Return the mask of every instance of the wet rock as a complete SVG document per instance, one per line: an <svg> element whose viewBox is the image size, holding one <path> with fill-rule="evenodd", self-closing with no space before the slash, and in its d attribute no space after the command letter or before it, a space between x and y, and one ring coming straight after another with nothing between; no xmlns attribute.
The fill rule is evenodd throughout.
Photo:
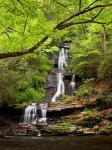
<svg viewBox="0 0 112 150"><path fill-rule="evenodd" d="M71 126L70 128L69 126L69 131L72 132L77 131L78 128L75 126Z"/></svg>
<svg viewBox="0 0 112 150"><path fill-rule="evenodd" d="M0 138L3 138L4 136L0 130Z"/></svg>
<svg viewBox="0 0 112 150"><path fill-rule="evenodd" d="M93 130L98 130L99 128L98 124L97 126L96 124L93 128Z"/></svg>
<svg viewBox="0 0 112 150"><path fill-rule="evenodd" d="M95 131L90 131L92 130L88 131L84 131L84 135L92 135L96 134Z"/></svg>
<svg viewBox="0 0 112 150"><path fill-rule="evenodd" d="M83 129L81 128L77 130L77 133L83 134Z"/></svg>

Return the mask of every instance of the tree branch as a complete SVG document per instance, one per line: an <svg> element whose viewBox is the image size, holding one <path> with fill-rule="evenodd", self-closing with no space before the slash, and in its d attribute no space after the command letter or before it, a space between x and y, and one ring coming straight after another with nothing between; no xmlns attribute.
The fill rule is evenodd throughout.
<svg viewBox="0 0 112 150"><path fill-rule="evenodd" d="M96 3L100 1L101 0L96 0L94 1L89 5L85 8L85 10L89 8Z"/></svg>
<svg viewBox="0 0 112 150"><path fill-rule="evenodd" d="M53 30L53 32L56 32L56 30L61 30L70 26L78 24L86 23L90 23L105 24L110 24L111 22L109 23L93 21L98 15L99 13L100 15L101 9L99 12L96 16L95 15L93 20L90 19L90 20L76 22L66 23L67 22L78 16L82 15L80 14L84 14L88 12L89 12L98 8L102 8L102 9L106 7L112 6L112 4L104 4L106 5L101 4L103 5L98 5L91 7L90 8L90 4L86 9L84 9L77 13L73 14L66 19L61 22L58 24L56 26ZM33 46L30 48L23 51L14 52L0 53L0 59L6 58L19 56L30 53L34 53L34 51L40 47L43 43L46 43L44 42L48 39L48 35L45 36L38 42ZM95 1L94 2L94 3L98 1L99 0Z"/></svg>
<svg viewBox="0 0 112 150"><path fill-rule="evenodd" d="M67 7L67 6L60 2L56 0L54 1L59 5L63 7L69 12L72 14L73 14Z"/></svg>
<svg viewBox="0 0 112 150"><path fill-rule="evenodd" d="M30 53L34 53L34 51L40 47L48 38L47 34L46 36L43 37L45 38L43 38L36 44L32 47L23 51L15 52L14 52L0 53L0 59L6 58L19 56Z"/></svg>
<svg viewBox="0 0 112 150"><path fill-rule="evenodd" d="M93 21L94 20L98 17L103 10L105 8L101 8L101 9L96 15L91 18L91 19L78 22L74 22L76 23L72 22L66 24L62 24L58 29L59 30L63 30L61 29L68 28L70 26L78 24L82 24L85 23L83 24L88 23L92 23Z"/></svg>
<svg viewBox="0 0 112 150"><path fill-rule="evenodd" d="M92 7L88 9L85 9L79 12L72 15L58 24L54 29L56 30L57 29L61 27L59 26L61 26L68 21L69 21L76 17L82 15L80 14L84 14L88 12L89 12L98 8L103 8L107 7L112 6L112 4L106 4L104 5L97 5Z"/></svg>
<svg viewBox="0 0 112 150"><path fill-rule="evenodd" d="M87 20L83 21L75 22L76 23L72 22L67 24L63 24L58 30L63 30L61 29L67 28L74 25L83 24L96 23L94 24L107 25L112 24L112 20L111 22L102 22L91 20Z"/></svg>

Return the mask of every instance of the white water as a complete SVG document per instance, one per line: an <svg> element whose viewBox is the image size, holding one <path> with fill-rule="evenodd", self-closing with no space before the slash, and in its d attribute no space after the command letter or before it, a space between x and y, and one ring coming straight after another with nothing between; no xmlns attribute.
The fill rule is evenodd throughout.
<svg viewBox="0 0 112 150"><path fill-rule="evenodd" d="M73 74L72 79L69 86L69 91L70 95L74 95L75 85L76 85L75 80L75 74L74 76Z"/></svg>
<svg viewBox="0 0 112 150"><path fill-rule="evenodd" d="M47 112L48 104L46 103L40 103L39 106L40 106L41 114L41 118L39 118L39 122L46 122L47 118L46 115L47 117Z"/></svg>
<svg viewBox="0 0 112 150"><path fill-rule="evenodd" d="M26 124L30 124L34 122L37 118L37 108L36 103L32 103L32 104L26 107L25 110L23 123Z"/></svg>
<svg viewBox="0 0 112 150"><path fill-rule="evenodd" d="M65 86L63 81L63 77L62 73L58 73L57 76L58 80L56 93L55 94L52 99L52 102L55 102L59 100L60 96L64 94L65 92Z"/></svg>
<svg viewBox="0 0 112 150"><path fill-rule="evenodd" d="M63 80L63 76L65 69L64 67L68 64L67 63L68 56L67 52L63 47L59 53L58 64L58 69L59 73L57 73L57 81L58 79L57 84L56 92L52 98L52 100L50 101L54 102L58 101L61 95L63 95L65 92L65 86Z"/></svg>
<svg viewBox="0 0 112 150"><path fill-rule="evenodd" d="M65 50L64 49L63 47L59 53L58 64L58 68L59 72L65 73L64 72L64 66L68 65L67 64L67 54Z"/></svg>

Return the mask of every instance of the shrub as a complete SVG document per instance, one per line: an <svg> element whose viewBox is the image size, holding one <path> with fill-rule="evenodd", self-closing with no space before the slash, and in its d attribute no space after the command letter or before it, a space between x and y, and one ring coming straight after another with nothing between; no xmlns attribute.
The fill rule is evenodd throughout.
<svg viewBox="0 0 112 150"><path fill-rule="evenodd" d="M111 134L112 132L112 125L111 123L108 127L104 128L103 128L99 131L103 134Z"/></svg>
<svg viewBox="0 0 112 150"><path fill-rule="evenodd" d="M85 96L83 97L88 96L91 95L89 94L95 93L95 89L93 88L91 84L93 83L91 82L95 79L94 78L90 79L89 79L83 82L85 83L79 87L75 92L76 96L80 97L78 96Z"/></svg>
<svg viewBox="0 0 112 150"><path fill-rule="evenodd" d="M111 77L112 75L112 52L111 52L104 57L103 58L100 64L98 72L100 72L98 74L99 78L103 78L104 79L108 77Z"/></svg>
<svg viewBox="0 0 112 150"><path fill-rule="evenodd" d="M111 111L108 115L108 119L111 120L112 120L112 113Z"/></svg>
<svg viewBox="0 0 112 150"><path fill-rule="evenodd" d="M59 124L55 127L55 130L63 132L61 131L65 131L68 130L71 125L71 123L69 122L63 122Z"/></svg>
<svg viewBox="0 0 112 150"><path fill-rule="evenodd" d="M81 120L77 122L77 126L78 125L86 127L92 127L96 124L97 124L102 121L102 115L96 110L85 110L83 115L83 119L82 117Z"/></svg>
<svg viewBox="0 0 112 150"><path fill-rule="evenodd" d="M109 108L112 107L112 95L106 95L100 94L102 95L97 96L95 103L95 105L101 109Z"/></svg>

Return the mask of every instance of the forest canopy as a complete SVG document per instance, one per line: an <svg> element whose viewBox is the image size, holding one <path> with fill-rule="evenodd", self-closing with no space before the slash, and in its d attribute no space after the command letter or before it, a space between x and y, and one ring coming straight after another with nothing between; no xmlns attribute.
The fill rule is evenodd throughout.
<svg viewBox="0 0 112 150"><path fill-rule="evenodd" d="M58 51L60 43L65 42L72 42L71 47L69 51L69 55L70 59L67 67L69 71L78 75L83 79L91 78L102 79L110 78L112 75L112 8L112 2L109 0L0 0L0 60L1 58L0 65L1 74L0 77L0 103L7 103L10 105L16 104L17 107L21 107L34 101L41 101L45 95L44 86L48 74L52 68L52 62L51 58Z"/></svg>
<svg viewBox="0 0 112 150"><path fill-rule="evenodd" d="M78 0L60 0L62 1L56 0L8 0L6 1L0 0L0 8L1 6L0 15L0 23L1 21L0 28L0 58L14 57L17 56L22 55L33 52L39 48L44 44L49 44L54 38L64 36L64 33L69 34L71 29L76 33L81 24L81 26L90 26L89 24L101 25L99 27L99 28L103 28L102 31L106 28L110 29L112 20L111 11L112 3L108 0L88 0L86 1L82 0L76 1ZM72 27L69 30L68 27ZM63 30L64 31L59 31L59 30ZM78 36L80 33L76 35Z"/></svg>

